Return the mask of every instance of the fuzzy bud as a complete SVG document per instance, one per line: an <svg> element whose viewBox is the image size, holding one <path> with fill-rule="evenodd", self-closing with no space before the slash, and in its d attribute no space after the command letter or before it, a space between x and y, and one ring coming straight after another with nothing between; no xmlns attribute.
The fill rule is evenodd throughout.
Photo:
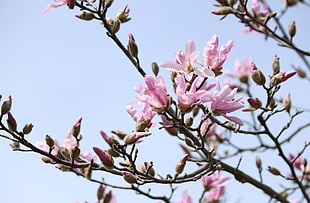
<svg viewBox="0 0 310 203"><path fill-rule="evenodd" d="M145 162L143 163L145 164L139 165L138 164L138 168L140 172L147 174L151 176L155 176L155 170L154 170L152 162L151 163Z"/></svg>
<svg viewBox="0 0 310 203"><path fill-rule="evenodd" d="M299 67L297 69L296 67L297 75L301 78L306 78L307 76L306 72L302 69Z"/></svg>
<svg viewBox="0 0 310 203"><path fill-rule="evenodd" d="M262 103L260 99L258 98L254 98L256 99L249 97L247 100L251 107L255 108L256 109L261 108L262 107Z"/></svg>
<svg viewBox="0 0 310 203"><path fill-rule="evenodd" d="M159 67L157 63L155 62L153 62L151 66L152 66L152 72L153 72L155 76L157 76L159 72Z"/></svg>
<svg viewBox="0 0 310 203"><path fill-rule="evenodd" d="M29 134L32 130L34 126L32 123L27 123L29 124L25 124L22 130L23 134Z"/></svg>
<svg viewBox="0 0 310 203"><path fill-rule="evenodd" d="M132 56L136 58L138 57L138 48L134 38L133 34L130 33L129 35L128 48L129 51Z"/></svg>
<svg viewBox="0 0 310 203"><path fill-rule="evenodd" d="M292 104L291 100L290 93L287 93L285 97L282 101L283 108L284 108L286 112L290 113L290 111Z"/></svg>
<svg viewBox="0 0 310 203"><path fill-rule="evenodd" d="M233 11L231 7L227 6L220 6L218 10L214 11L211 11L212 14L219 15L227 15L229 14L233 12L231 11Z"/></svg>
<svg viewBox="0 0 310 203"><path fill-rule="evenodd" d="M188 117L185 122L185 125L189 127L193 124L193 117Z"/></svg>
<svg viewBox="0 0 310 203"><path fill-rule="evenodd" d="M295 21L293 21L289 24L288 28L288 32L291 38L291 39L295 36L296 32L296 26Z"/></svg>
<svg viewBox="0 0 310 203"><path fill-rule="evenodd" d="M110 155L106 152L97 147L93 147L94 152L96 153L99 158L106 169L113 169L114 167L114 161L111 155Z"/></svg>
<svg viewBox="0 0 310 203"><path fill-rule="evenodd" d="M133 144L137 142L137 141L143 137L145 137L149 135L151 135L151 133L149 132L133 132L127 135L126 136L124 139L124 144L127 145Z"/></svg>
<svg viewBox="0 0 310 203"><path fill-rule="evenodd" d="M273 75L275 75L279 73L280 72L280 68L279 57L278 58L276 54L273 59L272 66L273 71Z"/></svg>
<svg viewBox="0 0 310 203"><path fill-rule="evenodd" d="M105 186L104 188L102 184L100 184L99 188L97 190L97 199L98 201L102 199L103 199L105 190Z"/></svg>
<svg viewBox="0 0 310 203"><path fill-rule="evenodd" d="M186 164L186 162L189 156L189 154L186 154L182 157L181 157L177 163L175 168L176 174L181 174L183 171Z"/></svg>
<svg viewBox="0 0 310 203"><path fill-rule="evenodd" d="M113 134L117 135L119 139L123 140L124 138L127 134L124 132L120 130L115 130L111 131Z"/></svg>
<svg viewBox="0 0 310 203"><path fill-rule="evenodd" d="M70 156L72 161L79 157L80 154L80 150L78 146L76 146L78 145L74 146L71 150Z"/></svg>
<svg viewBox="0 0 310 203"><path fill-rule="evenodd" d="M274 167L268 166L268 171L274 175L277 176L281 175L281 173L278 169Z"/></svg>
<svg viewBox="0 0 310 203"><path fill-rule="evenodd" d="M256 156L256 167L259 169L263 168L262 167L262 162L259 156Z"/></svg>
<svg viewBox="0 0 310 203"><path fill-rule="evenodd" d="M1 113L2 115L8 113L11 109L12 103L12 99L10 94L5 101L3 103L1 107Z"/></svg>
<svg viewBox="0 0 310 203"><path fill-rule="evenodd" d="M55 142L54 141L49 135L46 135L45 140L46 144L51 148L53 147Z"/></svg>
<svg viewBox="0 0 310 203"><path fill-rule="evenodd" d="M80 14L77 14L74 16L83 20L89 21L93 19L94 19L94 14L91 12L84 11Z"/></svg>
<svg viewBox="0 0 310 203"><path fill-rule="evenodd" d="M123 177L126 182L130 184L138 183L137 182L137 180L136 175L135 177L132 173L124 171L123 173Z"/></svg>
<svg viewBox="0 0 310 203"><path fill-rule="evenodd" d="M251 76L254 82L258 85L260 85L260 86L265 84L266 80L265 76L264 76L263 72L257 69L258 70L253 70L252 75L253 76Z"/></svg>
<svg viewBox="0 0 310 203"><path fill-rule="evenodd" d="M121 21L117 19L117 20L114 21L112 28L112 32L113 34L117 33L120 29L120 27Z"/></svg>
<svg viewBox="0 0 310 203"><path fill-rule="evenodd" d="M106 193L104 197L103 203L111 203L112 201L111 202L112 196L112 191L110 191Z"/></svg>
<svg viewBox="0 0 310 203"><path fill-rule="evenodd" d="M115 0L105 0L105 4L106 8L109 8L112 4L114 1Z"/></svg>
<svg viewBox="0 0 310 203"><path fill-rule="evenodd" d="M80 129L81 125L82 117L79 117L75 123L74 123L72 128L71 133L73 136L73 137L77 138L80 133Z"/></svg>
<svg viewBox="0 0 310 203"><path fill-rule="evenodd" d="M17 123L15 119L11 113L12 112L8 112L7 115L8 115L7 122L8 127L11 132L15 132L17 128Z"/></svg>

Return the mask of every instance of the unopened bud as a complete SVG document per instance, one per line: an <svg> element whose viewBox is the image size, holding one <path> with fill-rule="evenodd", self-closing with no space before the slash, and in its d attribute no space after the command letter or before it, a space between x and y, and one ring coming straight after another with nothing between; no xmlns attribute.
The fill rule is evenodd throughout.
<svg viewBox="0 0 310 203"><path fill-rule="evenodd" d="M126 182L130 184L138 183L137 182L137 180L136 175L135 177L132 173L124 171L123 173L123 177Z"/></svg>
<svg viewBox="0 0 310 203"><path fill-rule="evenodd" d="M189 127L193 124L193 117L188 117L185 122L185 125Z"/></svg>
<svg viewBox="0 0 310 203"><path fill-rule="evenodd" d="M159 72L159 67L157 63L155 62L153 62L151 66L152 66L152 72L153 72L155 76L157 76Z"/></svg>
<svg viewBox="0 0 310 203"><path fill-rule="evenodd" d="M295 21L293 21L289 24L288 28L288 32L291 38L293 38L295 36L296 32L296 26Z"/></svg>
<svg viewBox="0 0 310 203"><path fill-rule="evenodd" d="M106 169L113 169L114 167L114 161L111 155L97 147L93 147L94 152L95 152L101 161L103 165Z"/></svg>
<svg viewBox="0 0 310 203"><path fill-rule="evenodd" d="M27 125L26 123L22 130L23 134L29 134L32 130L34 126L32 123L28 123Z"/></svg>
<svg viewBox="0 0 310 203"><path fill-rule="evenodd" d="M45 163L51 163L51 159L47 157L42 157L41 160Z"/></svg>
<svg viewBox="0 0 310 203"><path fill-rule="evenodd" d="M281 173L278 169L274 167L268 166L268 171L274 175L277 176L281 175Z"/></svg>
<svg viewBox="0 0 310 203"><path fill-rule="evenodd" d="M297 68L296 69L297 73L300 78L306 78L307 76L306 72L302 69L299 67Z"/></svg>
<svg viewBox="0 0 310 203"><path fill-rule="evenodd" d="M106 150L108 154L109 154L114 157L119 157L120 156L119 153L114 150L115 149L109 148L110 149Z"/></svg>
<svg viewBox="0 0 310 203"><path fill-rule="evenodd" d="M77 14L74 16L83 20L89 21L93 19L94 19L94 14L91 12L84 11L80 14Z"/></svg>
<svg viewBox="0 0 310 203"><path fill-rule="evenodd" d="M111 202L112 196L112 191L110 191L106 193L104 197L103 203L111 203L112 201Z"/></svg>
<svg viewBox="0 0 310 203"><path fill-rule="evenodd" d="M286 111L286 112L290 113L290 111L292 104L291 100L290 93L287 93L285 97L282 102L283 107Z"/></svg>
<svg viewBox="0 0 310 203"><path fill-rule="evenodd" d="M3 103L1 107L1 113L2 115L8 113L11 109L12 104L12 100L11 95L7 97L7 98Z"/></svg>
<svg viewBox="0 0 310 203"><path fill-rule="evenodd" d="M105 186L104 188L102 184L100 184L99 188L97 190L97 199L98 201L102 199L103 199L105 190Z"/></svg>
<svg viewBox="0 0 310 203"><path fill-rule="evenodd" d="M253 70L252 74L252 78L254 82L258 85L264 85L266 81L266 79L262 71L261 71L257 69L258 70Z"/></svg>
<svg viewBox="0 0 310 203"><path fill-rule="evenodd" d="M121 21L117 19L116 19L113 24L112 28L112 32L113 34L117 33L120 29L120 27Z"/></svg>
<svg viewBox="0 0 310 203"><path fill-rule="evenodd" d="M247 100L251 107L255 108L256 109L261 108L262 107L262 103L260 99L258 98L254 98L256 99L249 97Z"/></svg>
<svg viewBox="0 0 310 203"><path fill-rule="evenodd" d="M138 48L134 38L132 34L130 33L129 35L128 48L129 51L132 56L136 58L138 57Z"/></svg>
<svg viewBox="0 0 310 203"><path fill-rule="evenodd" d="M271 108L272 108L276 107L276 103L274 98L271 98L268 106Z"/></svg>
<svg viewBox="0 0 310 203"><path fill-rule="evenodd" d="M193 147L194 146L192 142L189 138L185 137L184 141L187 146Z"/></svg>
<svg viewBox="0 0 310 203"><path fill-rule="evenodd" d="M7 115L8 115L7 122L8 127L11 132L15 132L17 128L17 123L15 119L11 113L12 112L8 112Z"/></svg>
<svg viewBox="0 0 310 203"><path fill-rule="evenodd" d="M123 140L124 138L124 137L128 134L120 130L114 130L112 131L111 132L119 137L119 139Z"/></svg>
<svg viewBox="0 0 310 203"><path fill-rule="evenodd" d="M46 135L45 140L46 143L51 149L54 145L54 140L48 135Z"/></svg>
<svg viewBox="0 0 310 203"><path fill-rule="evenodd" d="M180 158L176 165L175 169L176 173L177 174L181 174L183 171L186 164L186 162L189 156L189 154L185 154L182 158Z"/></svg>
<svg viewBox="0 0 310 203"><path fill-rule="evenodd" d="M256 167L259 169L263 168L262 167L262 162L259 156L256 156Z"/></svg>
<svg viewBox="0 0 310 203"><path fill-rule="evenodd" d="M71 149L71 154L70 152L71 159L72 161L79 157L80 153L80 150L78 146L77 145L75 146Z"/></svg>
<svg viewBox="0 0 310 203"><path fill-rule="evenodd" d="M105 0L105 4L106 8L109 8L112 4L114 1L115 0Z"/></svg>
<svg viewBox="0 0 310 203"><path fill-rule="evenodd" d="M278 58L276 54L273 59L272 66L273 71L273 75L278 74L280 72L280 68L279 57Z"/></svg>
<svg viewBox="0 0 310 203"><path fill-rule="evenodd" d="M232 13L233 9L231 7L227 6L220 6L220 7L219 9L215 11L211 11L212 14L219 15L227 15L231 13Z"/></svg>
<svg viewBox="0 0 310 203"><path fill-rule="evenodd" d="M197 116L199 112L199 107L198 106L194 106L193 110L192 108L192 113L193 117Z"/></svg>
<svg viewBox="0 0 310 203"><path fill-rule="evenodd" d="M74 123L72 128L71 133L73 136L73 137L77 138L80 133L80 129L81 125L82 117L79 117L75 123Z"/></svg>

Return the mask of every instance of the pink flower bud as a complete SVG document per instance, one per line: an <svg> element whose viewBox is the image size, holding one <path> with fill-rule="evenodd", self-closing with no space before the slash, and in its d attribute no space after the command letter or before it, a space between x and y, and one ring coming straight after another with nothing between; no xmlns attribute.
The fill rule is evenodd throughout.
<svg viewBox="0 0 310 203"><path fill-rule="evenodd" d="M262 105L262 103L260 99L258 98L254 98L256 99L249 97L247 100L248 102L251 106L252 107L256 109L260 108Z"/></svg>
<svg viewBox="0 0 310 203"><path fill-rule="evenodd" d="M289 114L290 112L290 111L292 104L290 96L290 93L287 93L285 97L282 102L283 107Z"/></svg>
<svg viewBox="0 0 310 203"><path fill-rule="evenodd" d="M15 119L11 113L12 112L7 112L8 116L7 120L7 124L10 131L15 132L17 128L17 123Z"/></svg>
<svg viewBox="0 0 310 203"><path fill-rule="evenodd" d="M181 174L183 171L186 164L186 162L189 156L189 154L185 154L184 156L180 158L176 165L175 172L176 170L176 174Z"/></svg>
<svg viewBox="0 0 310 203"><path fill-rule="evenodd" d="M77 137L79 135L80 131L81 124L82 118L83 117L79 117L75 123L74 123L72 128L71 133L74 137Z"/></svg>
<svg viewBox="0 0 310 203"><path fill-rule="evenodd" d="M127 145L133 144L137 142L140 138L145 137L149 135L151 135L151 133L149 132L133 132L127 135L126 136L124 139L124 144Z"/></svg>
<svg viewBox="0 0 310 203"><path fill-rule="evenodd" d="M136 58L138 57L138 48L135 41L133 34L130 33L128 36L129 36L128 47L128 49L131 55Z"/></svg>
<svg viewBox="0 0 310 203"><path fill-rule="evenodd" d="M95 152L101 161L105 168L110 169L114 168L114 161L111 155L110 155L106 152L97 147L93 147L94 152Z"/></svg>
<svg viewBox="0 0 310 203"><path fill-rule="evenodd" d="M137 180L136 175L135 177L132 173L124 171L123 173L123 177L126 182L130 184L133 184L137 182Z"/></svg>
<svg viewBox="0 0 310 203"><path fill-rule="evenodd" d="M5 101L3 103L1 107L1 113L2 115L8 113L11 109L12 103L12 99L10 94Z"/></svg>
<svg viewBox="0 0 310 203"><path fill-rule="evenodd" d="M84 11L80 14L77 14L74 16L83 20L89 21L93 19L94 18L94 14L92 12L88 12Z"/></svg>

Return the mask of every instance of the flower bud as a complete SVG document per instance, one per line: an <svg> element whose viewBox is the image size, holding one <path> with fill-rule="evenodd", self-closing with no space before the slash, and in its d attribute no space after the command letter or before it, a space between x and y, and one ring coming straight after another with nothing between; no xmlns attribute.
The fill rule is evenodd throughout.
<svg viewBox="0 0 310 203"><path fill-rule="evenodd" d="M149 135L151 135L151 133L149 132L133 132L127 135L126 136L124 139L124 144L127 145L133 144L137 142L140 138L145 137Z"/></svg>
<svg viewBox="0 0 310 203"><path fill-rule="evenodd" d="M220 6L218 10L214 11L211 11L212 14L219 15L227 15L229 14L233 12L231 11L233 11L231 7L227 6Z"/></svg>
<svg viewBox="0 0 310 203"><path fill-rule="evenodd" d="M93 19L94 19L94 14L91 12L84 11L80 14L77 14L74 16L83 20L89 21Z"/></svg>
<svg viewBox="0 0 310 203"><path fill-rule="evenodd" d="M136 175L135 177L132 173L124 171L123 173L123 177L126 182L130 184L138 183L137 182L137 180Z"/></svg>
<svg viewBox="0 0 310 203"><path fill-rule="evenodd" d="M11 132L15 132L17 128L17 123L15 119L11 113L12 112L7 112L8 115L7 122L8 127Z"/></svg>
<svg viewBox="0 0 310 203"><path fill-rule="evenodd" d="M113 169L114 167L114 161L111 155L110 155L106 152L97 147L93 147L94 152L96 153L99 158L106 169Z"/></svg>
<svg viewBox="0 0 310 203"><path fill-rule="evenodd" d="M117 33L120 29L120 27L121 21L117 19L117 20L114 21L112 28L112 32L113 34Z"/></svg>
<svg viewBox="0 0 310 203"><path fill-rule="evenodd" d="M103 203L111 203L112 201L111 202L112 196L112 191L110 191L106 193L104 197Z"/></svg>
<svg viewBox="0 0 310 203"><path fill-rule="evenodd" d="M128 48L129 51L132 56L136 58L138 57L138 48L134 38L132 34L130 33L129 35Z"/></svg>
<svg viewBox="0 0 310 203"><path fill-rule="evenodd" d="M282 101L283 108L284 108L286 112L290 113L290 111L292 104L291 100L290 93L287 93L285 97Z"/></svg>
<svg viewBox="0 0 310 203"><path fill-rule="evenodd" d="M155 176L155 171L153 167L152 162L151 163L145 162L143 163L145 164L139 165L138 166L139 171L146 174L146 173L151 176Z"/></svg>
<svg viewBox="0 0 310 203"><path fill-rule="evenodd" d="M262 167L262 162L259 156L256 156L256 167L259 169L263 168Z"/></svg>
<svg viewBox="0 0 310 203"><path fill-rule="evenodd" d="M182 157L181 157L177 163L175 168L176 174L181 174L183 171L186 164L186 162L189 156L189 154L186 154Z"/></svg>
<svg viewBox="0 0 310 203"><path fill-rule="evenodd" d="M49 164L47 163L51 163L51 159L47 157L42 157L41 159L43 162Z"/></svg>
<svg viewBox="0 0 310 203"><path fill-rule="evenodd" d="M251 76L254 82L258 85L260 85L260 86L265 84L266 80L266 79L263 73L261 72L263 71L261 71L257 69L258 70L253 70L252 75L253 76Z"/></svg>
<svg viewBox="0 0 310 203"><path fill-rule="evenodd" d="M118 20L120 20L120 23L124 23L129 21L130 20L132 19L130 18L129 17L130 8L127 7L127 5L124 9L118 12L115 19Z"/></svg>
<svg viewBox="0 0 310 203"><path fill-rule="evenodd" d="M71 150L70 156L72 161L79 157L80 154L80 150L78 146L76 144Z"/></svg>
<svg viewBox="0 0 310 203"><path fill-rule="evenodd" d="M273 75L278 74L280 72L280 68L279 59L276 54L273 59L272 66L273 71Z"/></svg>
<svg viewBox="0 0 310 203"><path fill-rule="evenodd" d="M23 134L29 134L32 130L34 126L32 123L27 123L29 124L25 124L22 130Z"/></svg>
<svg viewBox="0 0 310 203"><path fill-rule="evenodd" d="M11 109L12 103L12 99L10 94L5 101L3 103L1 107L1 113L2 115L8 113Z"/></svg>
<svg viewBox="0 0 310 203"><path fill-rule="evenodd" d="M277 176L281 175L281 173L278 169L274 167L268 166L268 171L274 175Z"/></svg>
<svg viewBox="0 0 310 203"><path fill-rule="evenodd" d="M114 1L115 0L105 0L105 4L106 8L109 8L112 4Z"/></svg>
<svg viewBox="0 0 310 203"><path fill-rule="evenodd" d="M46 144L51 148L53 147L55 142L54 141L49 135L46 135L45 140Z"/></svg>
<svg viewBox="0 0 310 203"><path fill-rule="evenodd" d="M151 64L152 68L152 72L153 72L155 76L157 76L159 72L159 67L157 63L156 62L152 62L152 66Z"/></svg>
<svg viewBox="0 0 310 203"><path fill-rule="evenodd" d="M71 133L73 136L73 137L77 138L80 133L80 129L81 125L82 117L79 117L77 121L74 123L72 128Z"/></svg>
<svg viewBox="0 0 310 203"><path fill-rule="evenodd" d="M249 97L247 100L251 107L256 108L254 109L258 109L262 107L262 103L260 99L258 98L254 98L256 99Z"/></svg>
<svg viewBox="0 0 310 203"><path fill-rule="evenodd" d="M295 36L296 32L296 26L295 21L293 21L289 24L288 28L288 32L291 38L291 39Z"/></svg>
<svg viewBox="0 0 310 203"><path fill-rule="evenodd" d="M185 125L189 127L192 126L193 122L193 117L188 117L185 122Z"/></svg>
<svg viewBox="0 0 310 203"><path fill-rule="evenodd" d="M103 200L105 190L105 186L104 188L102 184L100 184L99 188L97 190L97 199L99 202L102 198Z"/></svg>
<svg viewBox="0 0 310 203"><path fill-rule="evenodd" d="M115 130L111 131L111 132L119 137L119 139L123 140L124 138L127 134L126 133L121 131L122 130Z"/></svg>
<svg viewBox="0 0 310 203"><path fill-rule="evenodd" d="M299 67L297 68L296 69L297 73L300 78L306 78L307 76L306 72L302 69Z"/></svg>

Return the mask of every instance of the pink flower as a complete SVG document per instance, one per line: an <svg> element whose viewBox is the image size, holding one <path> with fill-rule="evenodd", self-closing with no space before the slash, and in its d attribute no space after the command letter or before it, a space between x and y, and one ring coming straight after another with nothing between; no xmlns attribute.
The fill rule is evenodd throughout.
<svg viewBox="0 0 310 203"><path fill-rule="evenodd" d="M217 171L210 175L206 175L202 176L201 180L203 184L203 185L207 191L208 191L212 189L224 186L227 184L230 178L231 177L221 176L221 171Z"/></svg>
<svg viewBox="0 0 310 203"><path fill-rule="evenodd" d="M54 9L64 5L66 5L71 9L73 9L75 4L75 0L53 0L56 2L61 2L58 4L49 4L47 9L45 10L43 14L45 15L47 14Z"/></svg>
<svg viewBox="0 0 310 203"><path fill-rule="evenodd" d="M161 67L174 71L188 74L191 77L192 73L205 77L214 77L214 75L213 71L208 68L210 67L205 66L195 67L196 58L199 56L199 52L196 49L194 42L191 40L189 40L186 45L186 48L185 53L181 51L178 51L175 57L175 61L167 61L160 64Z"/></svg>
<svg viewBox="0 0 310 203"><path fill-rule="evenodd" d="M204 49L203 53L204 61L204 65L211 68L212 69L220 69L225 61L227 57L227 56L231 51L234 45L232 40L228 41L226 45L223 45L218 51L218 37L217 35L213 35L211 39L207 44Z"/></svg>
<svg viewBox="0 0 310 203"><path fill-rule="evenodd" d="M175 78L176 90L176 94L178 102L178 106L180 110L185 112L191 109L192 106L196 104L201 104L201 99L209 94L207 90L203 88L199 89L198 88L201 84L203 82L203 78L201 77L196 77L191 86L189 90L187 90L187 85L185 79L183 75L179 75Z"/></svg>
<svg viewBox="0 0 310 203"><path fill-rule="evenodd" d="M304 170L304 166L302 162L302 160L300 156L295 160L295 157L294 155L290 153L288 156L288 159L292 162L294 160L296 161L294 161L293 165L294 167L302 171Z"/></svg>
<svg viewBox="0 0 310 203"><path fill-rule="evenodd" d="M162 76L157 76L156 78L146 75L145 77L145 81L146 87L142 87L141 85L137 85L135 88L136 92L138 92L137 98L141 101L147 103L151 106L152 110L156 112L161 112L168 108L169 106L169 97L164 80L163 80Z"/></svg>
<svg viewBox="0 0 310 203"><path fill-rule="evenodd" d="M244 105L242 101L241 102L242 97L237 97L239 98L234 99L234 97L237 92L237 88L231 90L228 85L225 85L222 89L222 90L214 92L212 96L211 106L210 107L214 116L222 116L231 121L240 125L243 125L243 123L240 119L236 117L228 116L225 114L235 111L244 107Z"/></svg>
<svg viewBox="0 0 310 203"><path fill-rule="evenodd" d="M223 196L225 192L225 188L224 186L220 186L220 187L213 188L208 192L208 196L209 200L214 200L212 201L219 200L221 196Z"/></svg>
<svg viewBox="0 0 310 203"><path fill-rule="evenodd" d="M108 153L97 147L93 147L93 150L99 158L104 166L104 167L108 169L112 169L114 166L114 161L111 155L108 154Z"/></svg>
<svg viewBox="0 0 310 203"><path fill-rule="evenodd" d="M151 121L157 113L153 111L150 105L151 104L139 102L137 101L132 101L134 102L130 102L126 107L126 110L136 122L143 122L148 128L151 127L155 127L155 123L152 123ZM137 106L142 106L141 112L139 114L138 111L134 108Z"/></svg>
<svg viewBox="0 0 310 203"><path fill-rule="evenodd" d="M177 199L177 201L175 202L180 203L192 203L192 199L188 194L186 190L184 191L183 191L182 195L182 199Z"/></svg>

